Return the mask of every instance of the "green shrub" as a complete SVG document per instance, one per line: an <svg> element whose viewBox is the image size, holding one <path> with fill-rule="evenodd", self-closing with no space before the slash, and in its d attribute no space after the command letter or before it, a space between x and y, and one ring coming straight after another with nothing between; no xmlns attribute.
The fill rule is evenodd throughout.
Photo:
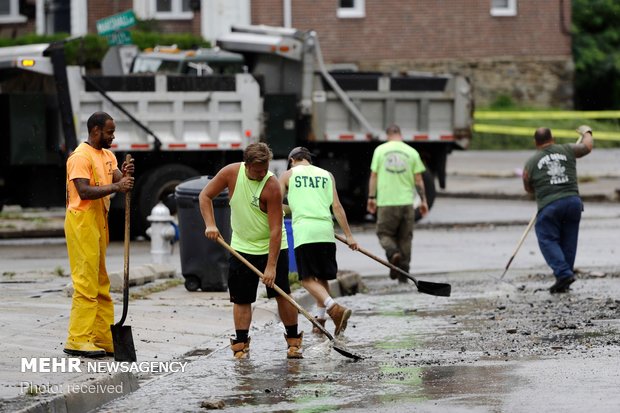
<svg viewBox="0 0 620 413"><path fill-rule="evenodd" d="M67 64L85 66L87 70L100 69L102 60L109 47L106 38L93 34L88 34L79 38L68 41L65 47ZM150 23L146 21L141 26L148 30L135 30L131 32L133 42L141 50L159 45L169 45L176 44L179 49L189 49L199 47L210 47L210 43L201 37L186 33L172 34L166 34L149 30L157 27L155 23ZM0 47L14 46L41 43L50 43L66 39L69 34L63 33L51 35L43 35L29 34L15 38L0 38Z"/></svg>

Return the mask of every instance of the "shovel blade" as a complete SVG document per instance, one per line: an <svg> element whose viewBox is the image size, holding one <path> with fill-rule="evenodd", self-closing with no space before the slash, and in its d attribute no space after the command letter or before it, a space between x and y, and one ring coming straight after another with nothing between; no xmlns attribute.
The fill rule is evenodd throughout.
<svg viewBox="0 0 620 413"><path fill-rule="evenodd" d="M449 297L451 293L451 285L444 283L436 283L425 281L418 281L417 284L418 292L436 296L442 296Z"/></svg>
<svg viewBox="0 0 620 413"><path fill-rule="evenodd" d="M363 357L357 354L351 352L335 344L334 343L333 348L333 349L339 353L344 356L352 359L356 361L364 359L363 358Z"/></svg>
<svg viewBox="0 0 620 413"><path fill-rule="evenodd" d="M115 361L137 362L137 358L132 334L131 327L115 324L117 325L111 325L111 330L114 348L114 357Z"/></svg>

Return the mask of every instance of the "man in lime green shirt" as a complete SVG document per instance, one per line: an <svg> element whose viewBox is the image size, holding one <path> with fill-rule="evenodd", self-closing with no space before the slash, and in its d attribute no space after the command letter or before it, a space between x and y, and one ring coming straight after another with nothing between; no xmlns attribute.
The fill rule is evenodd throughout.
<svg viewBox="0 0 620 413"><path fill-rule="evenodd" d="M244 162L230 164L221 169L209 182L199 195L200 209L205 222L205 237L216 241L221 235L216 225L212 200L227 188L230 201L232 235L231 246L258 269L264 268L262 281L267 287L267 297L276 298L280 318L286 329L285 339L288 345L287 358L302 358L302 334L298 334L298 316L296 308L272 288L274 283L286 293L290 293L288 278L288 247L283 224L282 196L277 179L268 169L273 154L265 143L260 142L248 145L244 152ZM256 294L259 280L255 273L235 257L231 255L230 260L228 284L230 300L233 304L233 315L236 333L235 339L231 339L231 348L235 358L247 358L249 351L250 338L248 334L252 318L251 304L256 301Z"/></svg>
<svg viewBox="0 0 620 413"><path fill-rule="evenodd" d="M292 213L292 226L294 238L295 257L303 287L315 298L317 306L316 319L324 327L326 320L326 312L334 322L335 328L334 335L338 335L346 329L351 310L339 304L330 296L328 281L336 278L337 273L336 250L332 212L345 234L349 247L354 250L358 248L349 226L344 209L339 200L333 175L329 172L313 165L310 151L303 147L296 147L290 153L288 159L292 167L279 178L282 194L288 194L288 204ZM317 329L312 330L317 333L321 331Z"/></svg>
<svg viewBox="0 0 620 413"><path fill-rule="evenodd" d="M395 124L386 129L387 141L376 148L372 156L367 206L367 210L372 214L377 213L377 224L376 229L377 235L389 261L393 264L408 272L410 263L415 212L413 204L416 190L421 198L420 211L423 217L428 211L428 207L422 175L426 168L416 150L404 142L400 128ZM392 270L389 275L393 279L399 278L399 282L406 283L408 278Z"/></svg>

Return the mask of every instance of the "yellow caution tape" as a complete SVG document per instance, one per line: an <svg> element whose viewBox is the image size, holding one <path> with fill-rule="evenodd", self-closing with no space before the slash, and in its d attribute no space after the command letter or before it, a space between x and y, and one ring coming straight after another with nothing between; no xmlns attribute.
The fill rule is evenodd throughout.
<svg viewBox="0 0 620 413"><path fill-rule="evenodd" d="M475 123L474 126L474 131L480 133L489 133L510 135L525 136L529 137L533 139L535 128L529 127L502 125L482 124ZM620 141L620 132L598 131L594 131L594 138L597 140L601 140ZM574 138L579 136L575 130L571 130L553 129L552 132L553 136L557 138Z"/></svg>
<svg viewBox="0 0 620 413"><path fill-rule="evenodd" d="M613 119L620 118L620 111L491 111L479 110L474 112L474 118L477 120L495 120L518 119L603 119Z"/></svg>

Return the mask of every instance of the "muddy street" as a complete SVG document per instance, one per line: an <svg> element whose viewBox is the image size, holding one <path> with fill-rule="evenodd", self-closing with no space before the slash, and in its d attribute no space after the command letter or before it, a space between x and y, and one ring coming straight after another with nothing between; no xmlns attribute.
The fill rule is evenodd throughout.
<svg viewBox="0 0 620 413"><path fill-rule="evenodd" d="M540 273L520 270L509 283L498 283L490 272L453 273L441 279L451 283L455 292L451 298L434 297L418 293L413 285L400 286L382 277L367 278L368 293L343 298L343 302L355 310L342 342L346 348L365 357L363 361L353 362L330 350L329 341L310 333L311 323L301 322L305 332L305 360L286 360L281 327L274 324L252 332L251 358L243 361L232 360L229 348L208 349L209 355L188 356L189 370L143 383L140 390L99 410L103 412L138 411L156 401L159 411L197 411L215 407L228 411L411 411L452 412L471 411L585 411L613 412L620 406L620 395L617 391L620 374L615 367L620 353L620 305L617 272L580 273L580 291L552 297L544 287L548 282Z"/></svg>
<svg viewBox="0 0 620 413"><path fill-rule="evenodd" d="M286 360L282 327L266 306L254 311L258 327L251 330L251 359L233 361L227 338L233 332L230 310L224 293L187 292L182 285L130 301L130 323L135 329L140 361L189 361L185 371L167 375L155 374L139 375L140 389L101 407L100 412L135 411L196 412L215 407L224 411L382 411L481 412L582 411L617 412L620 405L618 362L620 355L620 268L617 257L617 236L620 225L620 211L614 203L587 204L582 223L576 265L580 271L570 293L550 296L547 289L553 281L531 233L526 239L503 282L497 280L531 216L531 202L439 198L432 215L415 229L412 273L417 279L452 284L452 297L435 297L419 293L413 284L401 285L387 278L388 269L356 252L338 246L339 268L360 274L368 290L357 295L339 298L355 311L341 345L367 358L355 363L330 349L329 341L311 334L311 324L300 317L301 329L305 331L304 360ZM49 303L45 316L39 316L52 354L58 354L69 300L60 292L69 281L55 270L67 266L64 242L30 241L0 242L6 302L27 301L30 309ZM370 225L354 228L357 241L366 249L380 255L381 248ZM148 243L132 243L132 263L139 264L150 262ZM112 243L108 258L109 268L122 268L122 244ZM14 327L8 338L20 335L21 321L11 324L12 304L4 307L4 323ZM468 211L454 217L453 210Z"/></svg>

